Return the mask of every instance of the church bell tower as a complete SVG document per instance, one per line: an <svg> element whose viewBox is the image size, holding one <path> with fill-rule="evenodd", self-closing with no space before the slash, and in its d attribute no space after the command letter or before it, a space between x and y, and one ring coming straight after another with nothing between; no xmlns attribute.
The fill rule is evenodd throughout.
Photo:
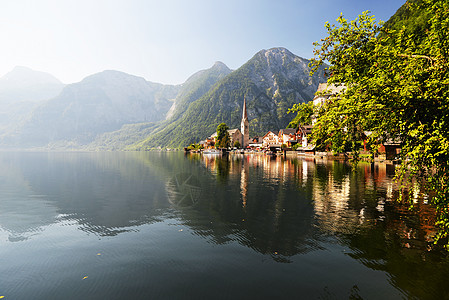
<svg viewBox="0 0 449 300"><path fill-rule="evenodd" d="M249 124L247 115L246 102L246 98L244 98L243 108L243 112L241 124L242 141L241 146L242 144L242 148L246 148L249 144Z"/></svg>

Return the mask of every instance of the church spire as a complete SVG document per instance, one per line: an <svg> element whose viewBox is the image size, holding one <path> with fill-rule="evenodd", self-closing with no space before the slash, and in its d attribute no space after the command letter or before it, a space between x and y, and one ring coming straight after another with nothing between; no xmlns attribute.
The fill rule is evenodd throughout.
<svg viewBox="0 0 449 300"><path fill-rule="evenodd" d="M242 120L246 120L248 119L247 116L246 102L246 98L244 98L243 111Z"/></svg>
<svg viewBox="0 0 449 300"><path fill-rule="evenodd" d="M246 102L246 98L244 98L243 109L241 125L242 142L241 144L243 148L246 148L249 144L249 125L247 113Z"/></svg>

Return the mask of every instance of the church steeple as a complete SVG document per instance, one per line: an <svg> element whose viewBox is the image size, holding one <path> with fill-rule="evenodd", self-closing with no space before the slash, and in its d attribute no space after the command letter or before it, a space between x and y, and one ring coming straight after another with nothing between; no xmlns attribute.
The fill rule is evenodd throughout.
<svg viewBox="0 0 449 300"><path fill-rule="evenodd" d="M248 119L247 116L246 102L246 98L244 98L243 111L242 120Z"/></svg>
<svg viewBox="0 0 449 300"><path fill-rule="evenodd" d="M241 145L242 145L243 148L246 148L249 144L249 124L247 115L246 102L246 98L244 98L243 109L241 125L242 141Z"/></svg>

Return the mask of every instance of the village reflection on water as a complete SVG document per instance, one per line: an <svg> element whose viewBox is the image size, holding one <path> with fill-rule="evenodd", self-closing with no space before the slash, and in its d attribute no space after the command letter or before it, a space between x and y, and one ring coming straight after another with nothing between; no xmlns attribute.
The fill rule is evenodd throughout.
<svg viewBox="0 0 449 300"><path fill-rule="evenodd" d="M258 198L251 194L251 184L259 185L258 177L262 177L263 186L278 187L281 192L287 185L295 184L296 190L303 194L310 202L313 207L314 225L324 232L331 234L349 234L356 233L361 230L381 226L387 231L386 235L392 233L399 238L401 247L423 251L429 251L433 245L433 237L436 233L435 220L435 210L428 202L428 196L421 193L419 185L413 185L413 210L407 201L398 202L399 191L394 179L395 166L391 164L381 163L372 164L361 162L355 172L348 163L336 160L331 160L308 157L294 157L255 155L233 155L224 157L203 155L201 159L206 168L217 177L217 182L240 181L240 192L243 209L250 205L249 201L255 202L262 201L268 194ZM292 193L290 198L288 194L283 201L296 201L297 193Z"/></svg>

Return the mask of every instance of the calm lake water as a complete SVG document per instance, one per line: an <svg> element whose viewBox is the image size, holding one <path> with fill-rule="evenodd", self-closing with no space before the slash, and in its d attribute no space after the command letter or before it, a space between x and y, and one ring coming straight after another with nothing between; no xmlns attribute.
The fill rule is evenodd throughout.
<svg viewBox="0 0 449 300"><path fill-rule="evenodd" d="M272 158L258 155L232 156L226 159L179 153L4 153L0 154L0 295L7 299L363 299L443 299L449 297L449 260L439 252L428 251L432 241L434 212L417 190L414 211L395 202L397 191L392 181L394 168L390 166L361 164L357 172L352 172L348 165L335 161Z"/></svg>

